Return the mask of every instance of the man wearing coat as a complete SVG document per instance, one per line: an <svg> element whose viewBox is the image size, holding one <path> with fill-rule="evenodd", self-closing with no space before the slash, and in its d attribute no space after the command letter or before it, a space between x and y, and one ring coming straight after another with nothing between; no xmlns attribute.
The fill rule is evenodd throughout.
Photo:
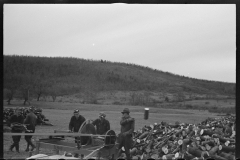
<svg viewBox="0 0 240 160"><path fill-rule="evenodd" d="M29 130L24 132L26 133L33 133L35 132L35 128L37 124L37 116L32 112L34 112L34 108L32 107L31 107L28 109L29 113L27 115L25 121L24 119L24 124L28 125L27 126L27 130ZM32 143L31 139L32 137L31 135L27 135L26 134L25 139L27 143L27 147L25 151L28 152L29 150L29 146L33 147L32 148L31 151L32 151L37 147Z"/></svg>
<svg viewBox="0 0 240 160"><path fill-rule="evenodd" d="M19 125L23 124L24 118L21 114L20 110L18 109L20 108L16 108L15 113L10 117L9 122L9 127L10 125L12 129L11 132L14 133L21 133L23 131L21 127L19 127L16 125L13 124L19 124ZM19 153L19 144L21 137L22 136L12 136L13 142L14 143L10 146L9 150L12 151L15 146L17 152Z"/></svg>
<svg viewBox="0 0 240 160"><path fill-rule="evenodd" d="M119 141L119 148L120 150L123 146L125 151L126 157L127 159L131 159L130 154L130 149L133 141L132 138L132 134L134 130L135 124L135 119L130 117L129 113L130 113L129 109L127 108L125 108L122 112L122 118L120 122L121 128L121 133L120 133L118 141Z"/></svg>
<svg viewBox="0 0 240 160"><path fill-rule="evenodd" d="M99 116L100 117L92 122L92 123L95 127L96 125L97 133L97 134L104 135L109 129L110 131L110 124L108 120L104 118L107 116L102 112L100 112Z"/></svg>
<svg viewBox="0 0 240 160"><path fill-rule="evenodd" d="M74 110L74 114L71 118L69 125L69 132L79 132L79 130L81 126L85 121L85 118L81 115L79 114L79 110ZM75 137L75 143L77 143L79 145L78 141L79 143L80 141L80 137Z"/></svg>

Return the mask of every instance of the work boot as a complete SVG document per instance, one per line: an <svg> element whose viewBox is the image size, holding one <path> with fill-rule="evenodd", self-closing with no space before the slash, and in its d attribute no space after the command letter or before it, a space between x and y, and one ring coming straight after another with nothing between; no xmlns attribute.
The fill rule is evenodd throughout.
<svg viewBox="0 0 240 160"><path fill-rule="evenodd" d="M29 143L27 143L27 147L25 151L28 152L29 150Z"/></svg>
<svg viewBox="0 0 240 160"><path fill-rule="evenodd" d="M32 148L31 151L32 151L36 148L34 144L33 144L31 140L28 141L28 146L29 144Z"/></svg>
<svg viewBox="0 0 240 160"><path fill-rule="evenodd" d="M15 147L17 152L20 153L19 150L19 144L17 144L16 147Z"/></svg>
<svg viewBox="0 0 240 160"><path fill-rule="evenodd" d="M13 144L12 144L9 149L9 151L11 151L12 152L14 147L16 146Z"/></svg>

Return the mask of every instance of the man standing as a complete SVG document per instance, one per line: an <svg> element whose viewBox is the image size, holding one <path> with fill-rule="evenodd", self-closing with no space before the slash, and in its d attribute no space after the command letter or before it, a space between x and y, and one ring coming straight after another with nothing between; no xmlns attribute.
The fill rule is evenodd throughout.
<svg viewBox="0 0 240 160"><path fill-rule="evenodd" d="M29 113L27 115L25 121L24 119L24 124L28 125L27 126L27 130L29 130L24 133L34 133L35 131L35 127L37 123L37 116L32 112L34 111L33 107L30 107L29 109ZM32 148L31 151L32 151L36 148L34 144L33 144L31 140L32 136L28 135L28 137L26 134L25 139L27 142L27 147L25 151L28 152L29 150L29 148L30 144Z"/></svg>
<svg viewBox="0 0 240 160"><path fill-rule="evenodd" d="M110 129L110 125L109 121L105 119L106 115L102 112L99 113L99 118L93 121L92 123L95 127L96 125L97 130L97 134L103 135Z"/></svg>
<svg viewBox="0 0 240 160"><path fill-rule="evenodd" d="M12 129L11 132L14 133L21 133L23 130L19 127L16 125L14 125L14 123L17 124L15 123L23 124L24 117L22 116L20 111L19 108L16 108L14 115L11 116L9 120L9 127L10 125ZM12 136L13 142L14 143L10 146L9 150L12 151L12 150L15 146L17 152L19 153L19 144L21 137L22 136Z"/></svg>
<svg viewBox="0 0 240 160"><path fill-rule="evenodd" d="M128 159L130 159L130 150L132 143L132 134L134 130L135 124L135 119L130 117L129 113L130 113L129 109L127 108L125 108L122 113L122 118L120 122L121 128L121 133L120 133L118 141L119 141L119 148L120 150L123 146L125 151L126 157Z"/></svg>
<svg viewBox="0 0 240 160"><path fill-rule="evenodd" d="M85 123L85 118L83 116L79 115L79 110L74 110L74 114L71 118L69 125L69 132L78 132L80 128L83 123L84 121ZM80 139L79 137L75 137L75 143L77 143L81 140Z"/></svg>

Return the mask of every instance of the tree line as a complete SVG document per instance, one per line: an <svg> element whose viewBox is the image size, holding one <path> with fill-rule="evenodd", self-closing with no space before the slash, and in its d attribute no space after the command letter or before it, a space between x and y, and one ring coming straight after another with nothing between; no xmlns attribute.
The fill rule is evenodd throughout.
<svg viewBox="0 0 240 160"><path fill-rule="evenodd" d="M182 92L197 93L201 94L206 93L216 94L233 95L235 94L235 84L231 83L215 82L203 80L199 80L185 77L166 72L160 71L139 65L105 61L103 60L95 61L69 57L65 58L57 57L50 57L16 56L17 55L9 56L4 55L3 59L4 59L3 63L4 69L3 74L4 86L3 84L4 97L10 105L12 98L20 98L24 100L24 104L28 103L30 98L35 98L39 101L42 96L51 96L54 102L57 96L67 95L81 92L86 94L90 92L107 91L119 90L124 91L130 91L139 90L175 93Z"/></svg>

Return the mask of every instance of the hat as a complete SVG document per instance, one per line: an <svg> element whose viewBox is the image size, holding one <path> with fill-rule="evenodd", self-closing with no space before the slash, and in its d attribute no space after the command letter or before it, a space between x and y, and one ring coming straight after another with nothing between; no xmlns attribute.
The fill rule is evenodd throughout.
<svg viewBox="0 0 240 160"><path fill-rule="evenodd" d="M122 112L121 111L122 114L126 113L130 113L130 112L128 108L124 108Z"/></svg>
<svg viewBox="0 0 240 160"><path fill-rule="evenodd" d="M79 110L77 109L73 111L75 112L73 113L79 113Z"/></svg>
<svg viewBox="0 0 240 160"><path fill-rule="evenodd" d="M99 115L99 117L106 117L106 115L102 112L100 112Z"/></svg>
<svg viewBox="0 0 240 160"><path fill-rule="evenodd" d="M34 109L32 105L30 108L29 106L29 111L33 111Z"/></svg>

